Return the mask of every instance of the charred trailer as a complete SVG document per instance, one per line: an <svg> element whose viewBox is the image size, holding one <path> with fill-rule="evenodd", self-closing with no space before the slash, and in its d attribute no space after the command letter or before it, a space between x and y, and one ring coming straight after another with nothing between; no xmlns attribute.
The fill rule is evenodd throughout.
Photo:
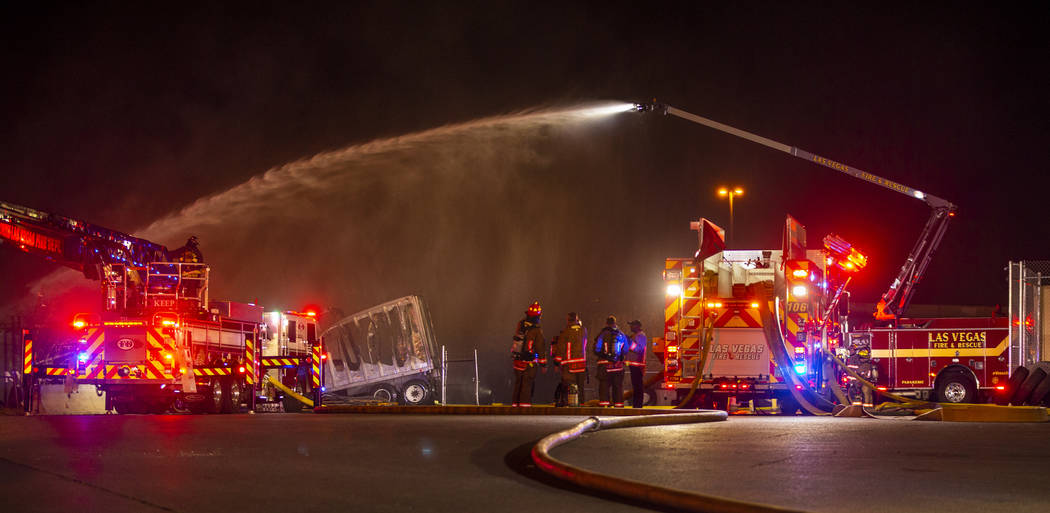
<svg viewBox="0 0 1050 513"><path fill-rule="evenodd" d="M439 382L439 370L435 364L436 340L429 312L421 296L406 296L348 316L336 322L322 333L322 342L328 356L323 366L325 389L333 401L341 398L366 397L385 402L397 402L409 405L433 404Z"/></svg>

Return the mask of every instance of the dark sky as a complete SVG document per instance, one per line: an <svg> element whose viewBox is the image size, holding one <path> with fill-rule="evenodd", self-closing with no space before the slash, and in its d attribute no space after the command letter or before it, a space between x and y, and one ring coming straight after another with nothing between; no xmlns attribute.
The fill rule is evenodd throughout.
<svg viewBox="0 0 1050 513"><path fill-rule="evenodd" d="M1049 9L885 2L851 7L818 3L620 3L378 2L264 6L156 6L5 7L0 23L5 72L0 84L0 198L129 232L286 162L351 145L506 113L599 100L639 100L652 98L846 163L954 201L960 211L913 302L990 305L1005 302L1005 265L1009 260L1050 258L1046 210L1050 153ZM703 216L728 225L727 205L713 194L718 185L741 184L748 192L737 203L735 242L742 248L776 248L785 213L808 225L812 247L828 232L838 233L870 254L872 263L856 283L854 300L873 302L892 280L928 213L923 203L676 118L623 114L581 129L514 132L392 154L381 163L361 167L353 185L312 195L286 197L250 215L236 215L198 233L213 270L213 295L289 308L311 301L353 311L403 294L424 293L433 303L440 336L454 345L501 346L528 301L543 299L555 326L570 308L596 320L610 312L649 321L658 333L662 259L692 254L696 240L687 222ZM51 265L11 251L0 251L0 303L24 297L26 284L52 271ZM189 233L156 242L178 247Z"/></svg>

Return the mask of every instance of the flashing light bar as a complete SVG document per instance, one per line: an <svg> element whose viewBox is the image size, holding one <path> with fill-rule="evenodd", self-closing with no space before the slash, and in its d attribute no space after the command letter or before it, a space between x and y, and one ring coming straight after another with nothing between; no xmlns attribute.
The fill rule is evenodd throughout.
<svg viewBox="0 0 1050 513"><path fill-rule="evenodd" d="M795 347L795 353L798 354L802 354L805 352L805 348L800 346L799 347Z"/></svg>
<svg viewBox="0 0 1050 513"><path fill-rule="evenodd" d="M878 386L875 388L879 391L887 391L888 389L887 387L883 386Z"/></svg>
<svg viewBox="0 0 1050 513"><path fill-rule="evenodd" d="M86 325L85 321L79 319L74 321L73 320L72 326L77 329L81 329Z"/></svg>
<svg viewBox="0 0 1050 513"><path fill-rule="evenodd" d="M806 365L804 364L799 364L794 366L796 373L801 374L805 374L806 370Z"/></svg>
<svg viewBox="0 0 1050 513"><path fill-rule="evenodd" d="M792 271L792 276L796 278L806 278L809 274L807 270L803 269L796 269Z"/></svg>
<svg viewBox="0 0 1050 513"><path fill-rule="evenodd" d="M759 308L760 304L757 302L752 302L751 304L750 302L750 307L753 308Z"/></svg>
<svg viewBox="0 0 1050 513"><path fill-rule="evenodd" d="M710 302L706 304L707 308L721 308L725 305L721 302Z"/></svg>

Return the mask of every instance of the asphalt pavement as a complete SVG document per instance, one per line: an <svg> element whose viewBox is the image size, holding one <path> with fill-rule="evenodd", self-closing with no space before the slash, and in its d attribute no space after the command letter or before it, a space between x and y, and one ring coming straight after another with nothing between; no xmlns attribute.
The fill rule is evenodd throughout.
<svg viewBox="0 0 1050 513"><path fill-rule="evenodd" d="M528 450L539 437L576 424L582 417L552 416L243 414L202 416L176 415L0 417L0 491L5 511L268 511L492 511L639 511L646 507L576 490L545 476L530 465ZM732 417L726 422L602 431L553 450L553 455L573 464L647 482L812 511L944 511L961 509L1010 512L1050 510L1050 487L1046 486L1050 447L1050 424L985 424L801 417Z"/></svg>

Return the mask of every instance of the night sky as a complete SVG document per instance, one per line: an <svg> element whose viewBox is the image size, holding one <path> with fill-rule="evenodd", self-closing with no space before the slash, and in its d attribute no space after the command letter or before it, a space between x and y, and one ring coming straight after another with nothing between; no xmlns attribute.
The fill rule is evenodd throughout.
<svg viewBox="0 0 1050 513"><path fill-rule="evenodd" d="M971 305L1006 303L1005 266L1010 259L1050 259L1046 201L1050 190L1049 8L1004 8L910 3L852 6L769 3L555 3L379 2L343 5L204 7L107 6L6 8L1 18L5 77L1 82L0 199L135 233L203 197L221 192L274 168L327 151L493 116L600 101L659 100L947 198L960 210L912 303ZM697 240L687 223L702 216L728 226L728 206L714 194L719 185L741 185L748 192L737 201L735 248L778 248L785 213L807 225L812 247L828 232L838 233L870 255L871 264L854 285L854 301L874 302L892 280L929 212L925 203L673 117L625 113L591 122L524 129L508 126L392 152L346 168L330 186L300 194L291 186L254 209L228 212L208 226L194 227L213 272L212 295L290 309L312 302L349 312L414 292L430 299L440 340L456 349L504 350L523 309L535 298L545 303L547 325L560 327L565 310L580 310L594 331L605 314L642 319L659 335L663 258L692 255ZM0 252L0 304L25 298L28 284L54 271L54 265L5 249ZM155 241L176 248L191 232Z"/></svg>

